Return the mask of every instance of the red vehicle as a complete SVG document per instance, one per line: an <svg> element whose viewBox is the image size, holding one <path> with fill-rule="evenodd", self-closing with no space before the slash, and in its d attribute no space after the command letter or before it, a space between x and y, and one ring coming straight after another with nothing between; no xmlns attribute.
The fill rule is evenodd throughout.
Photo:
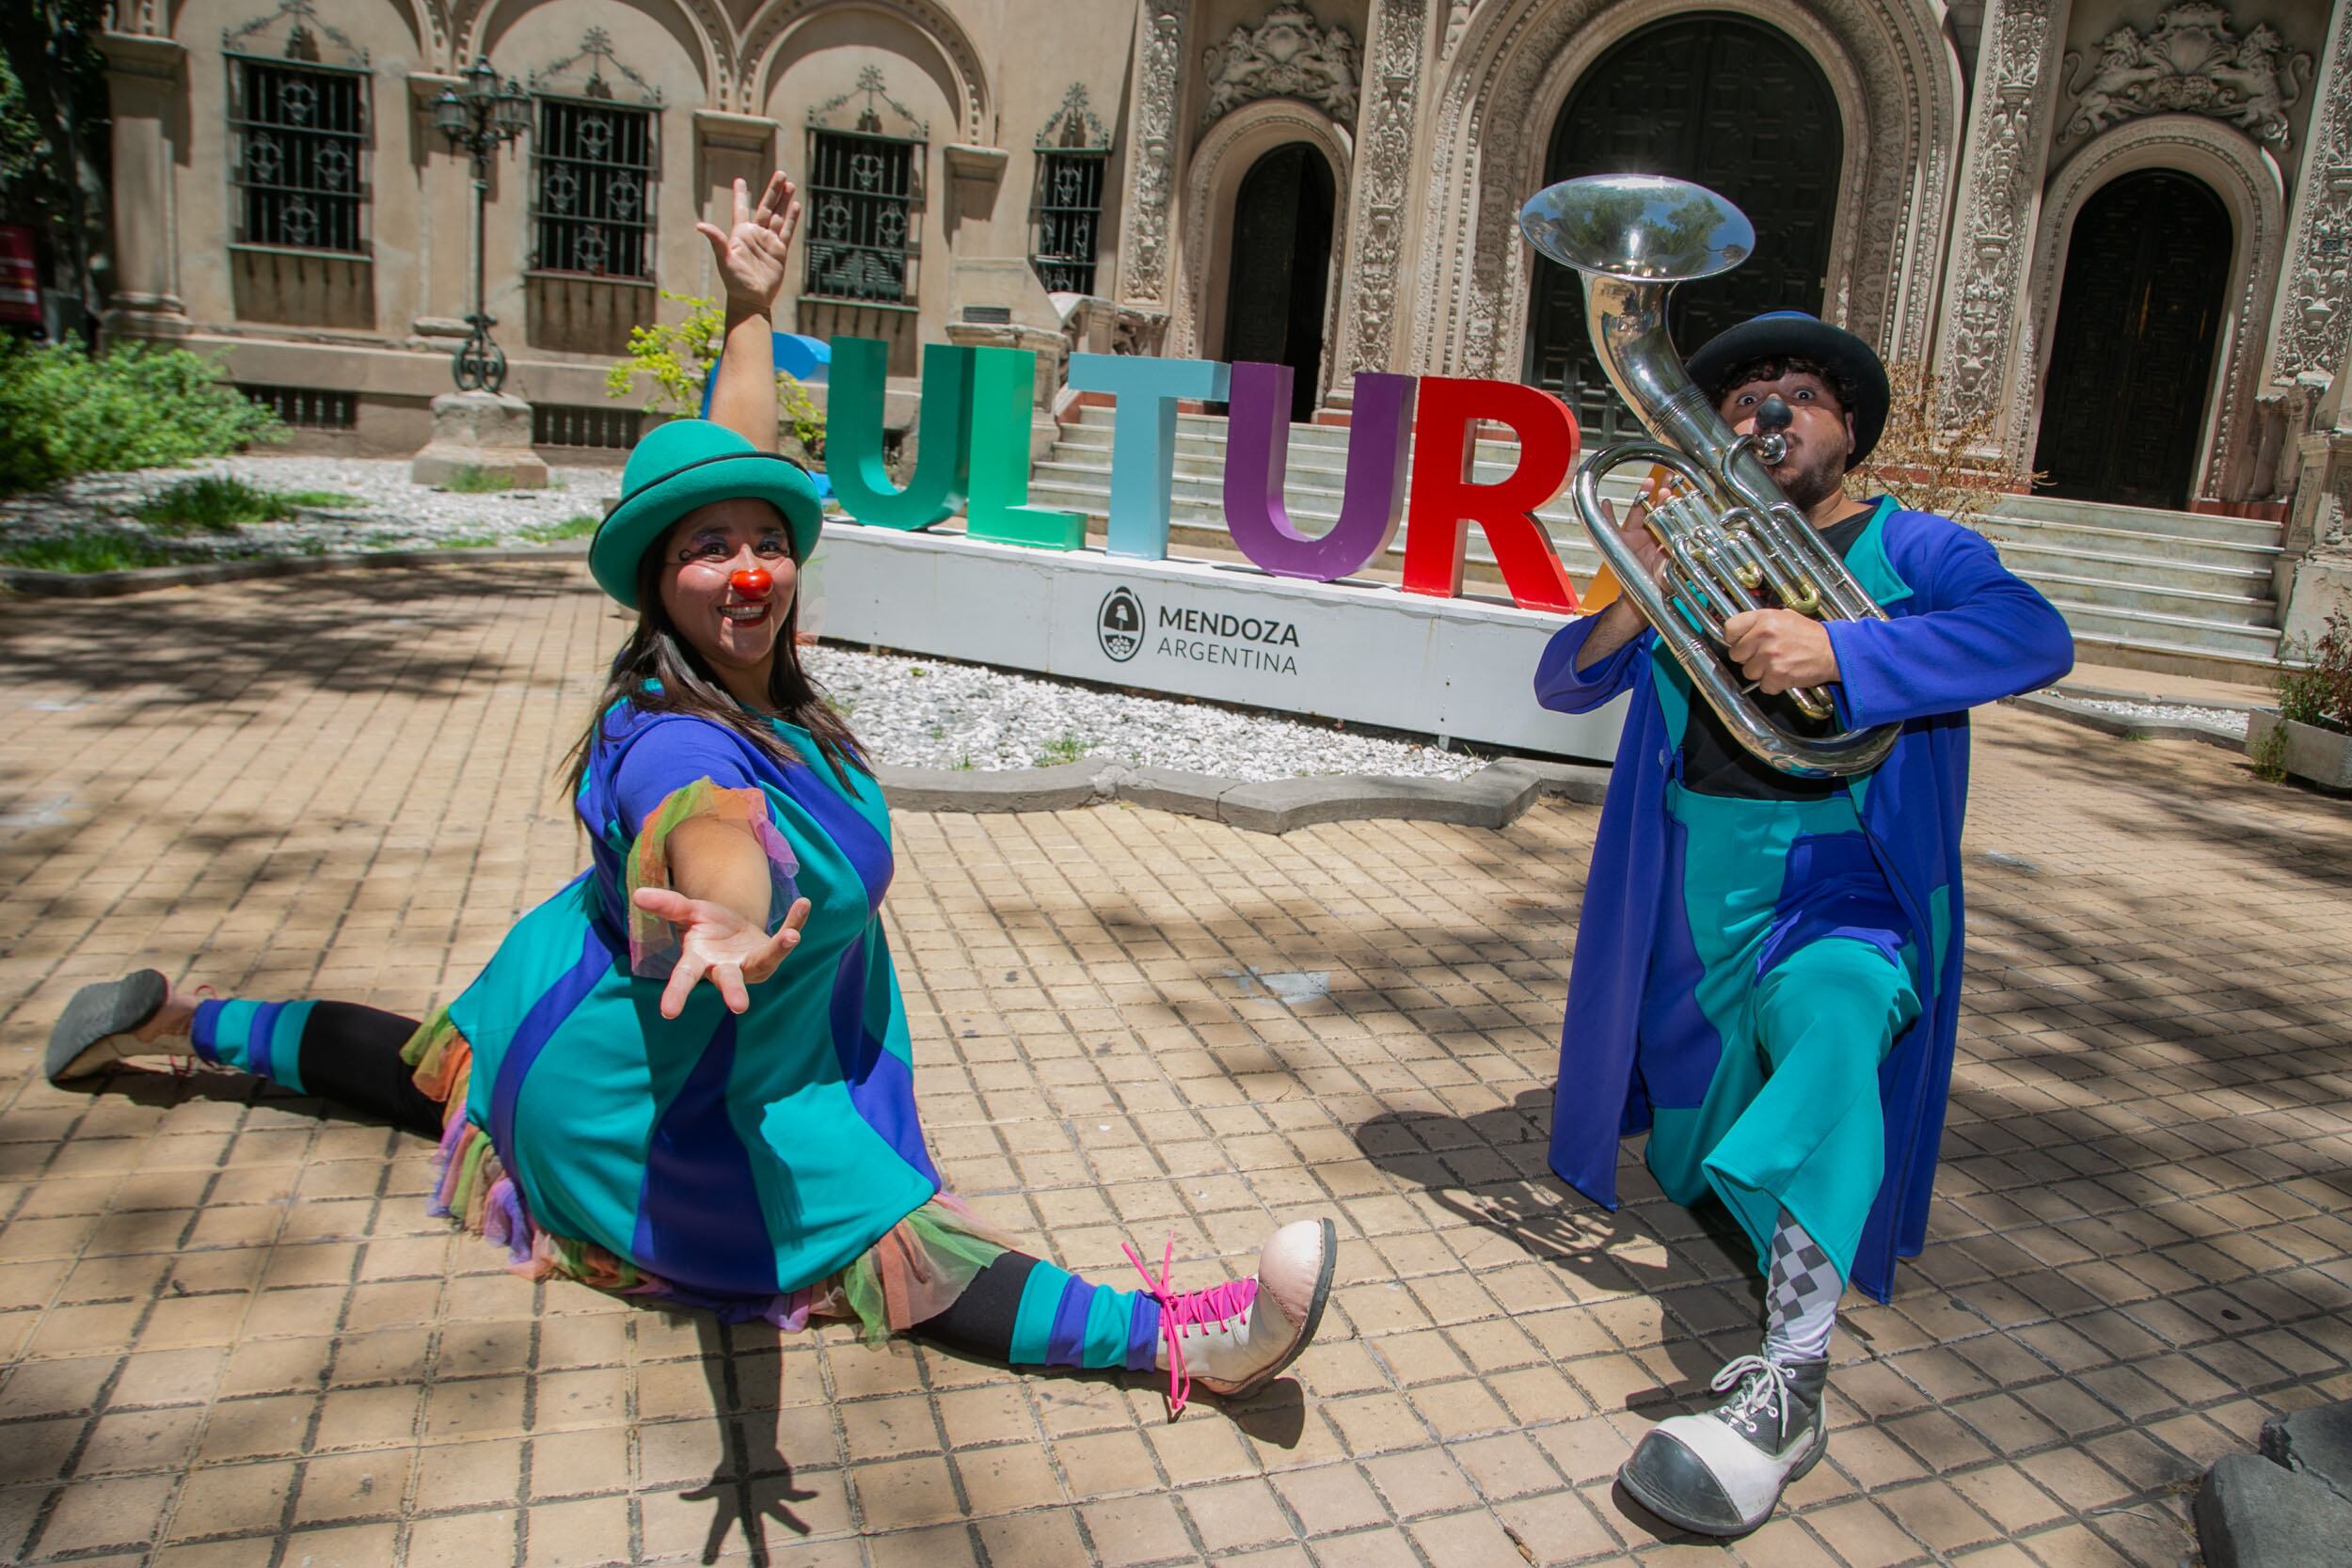
<svg viewBox="0 0 2352 1568"><path fill-rule="evenodd" d="M34 230L23 225L0 224L0 327L15 330L39 330L42 325Z"/></svg>

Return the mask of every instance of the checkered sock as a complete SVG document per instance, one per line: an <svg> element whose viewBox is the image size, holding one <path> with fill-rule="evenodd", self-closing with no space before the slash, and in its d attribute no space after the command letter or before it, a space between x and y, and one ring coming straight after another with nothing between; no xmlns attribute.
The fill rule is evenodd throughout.
<svg viewBox="0 0 2352 1568"><path fill-rule="evenodd" d="M1771 1265L1767 1290L1767 1329L1763 1351L1766 1358L1784 1366L1826 1359L1843 1282L1827 1254L1785 1210L1771 1243Z"/></svg>

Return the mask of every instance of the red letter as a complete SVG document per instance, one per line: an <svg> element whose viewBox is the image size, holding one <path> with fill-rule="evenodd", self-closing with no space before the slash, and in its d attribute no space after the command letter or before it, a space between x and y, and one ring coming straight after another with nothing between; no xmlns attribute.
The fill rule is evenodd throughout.
<svg viewBox="0 0 2352 1568"><path fill-rule="evenodd" d="M1433 376L1421 379L1402 586L1409 593L1454 597L1461 593L1467 535L1462 524L1475 521L1486 534L1513 599L1520 606L1574 612L1579 598L1544 528L1532 514L1558 495L1573 467L1581 442L1574 414L1558 397L1535 388L1516 383ZM1476 426L1484 419L1510 425L1520 442L1520 462L1511 474L1491 485L1471 483Z"/></svg>

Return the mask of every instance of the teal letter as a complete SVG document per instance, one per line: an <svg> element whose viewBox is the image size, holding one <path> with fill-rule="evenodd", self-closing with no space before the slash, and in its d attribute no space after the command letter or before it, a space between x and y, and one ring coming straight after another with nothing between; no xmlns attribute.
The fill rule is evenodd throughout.
<svg viewBox="0 0 2352 1568"><path fill-rule="evenodd" d="M860 523L898 530L921 530L944 520L963 506L965 500L971 350L936 343L924 347L915 468L902 491L891 485L883 460L887 348L882 341L853 337L833 338L827 411L826 459L834 492L848 515Z"/></svg>
<svg viewBox="0 0 2352 1568"><path fill-rule="evenodd" d="M1228 395L1229 366L1215 361L1080 354L1070 359L1069 386L1079 390L1111 393L1117 398L1106 553L1152 561L1168 556L1178 399L1224 402Z"/></svg>
<svg viewBox="0 0 2352 1568"><path fill-rule="evenodd" d="M1085 542L1086 518L1083 514L1027 504L1030 414L1034 400L1036 355L1023 350L981 346L971 351L974 357L967 535L973 539L1060 550L1079 549Z"/></svg>

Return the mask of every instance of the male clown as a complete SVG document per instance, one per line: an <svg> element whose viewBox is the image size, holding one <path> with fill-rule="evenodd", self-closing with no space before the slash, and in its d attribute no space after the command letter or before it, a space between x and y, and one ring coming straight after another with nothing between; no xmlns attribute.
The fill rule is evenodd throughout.
<svg viewBox="0 0 2352 1568"><path fill-rule="evenodd" d="M1626 598L1564 627L1548 645L1534 681L1544 706L1577 713L1632 693L1591 865L1568 993L1549 1164L1579 1191L1614 1209L1617 1140L1647 1127L1647 1166L1676 1202L1722 1201L1752 1243L1766 1284L1767 1326L1759 1353L1736 1358L1713 1380L1725 1403L1656 1426L1619 1472L1628 1492L1665 1520L1703 1534L1734 1535L1757 1528L1825 1449L1824 1393L1836 1302L1849 1280L1885 1300L1896 1259L1921 1249L1951 1066L1962 976L1961 839L1966 784L1968 707L2051 683L2072 667L2072 640L2059 615L1975 533L1943 517L1845 498L1842 478L1878 441L1889 403L1883 367L1861 340L1804 314L1782 311L1728 329L1689 358L1690 373L1737 433L1751 433L1768 398L1787 405L1788 450L1773 477L1890 619L1823 623L1770 609L1730 618L1727 655L1777 712L1795 719L1790 688L1829 684L1842 728L1900 724L1892 752L1868 775L1810 781L1777 772L1740 747ZM1637 515L1620 531L1647 567L1660 553Z"/></svg>

